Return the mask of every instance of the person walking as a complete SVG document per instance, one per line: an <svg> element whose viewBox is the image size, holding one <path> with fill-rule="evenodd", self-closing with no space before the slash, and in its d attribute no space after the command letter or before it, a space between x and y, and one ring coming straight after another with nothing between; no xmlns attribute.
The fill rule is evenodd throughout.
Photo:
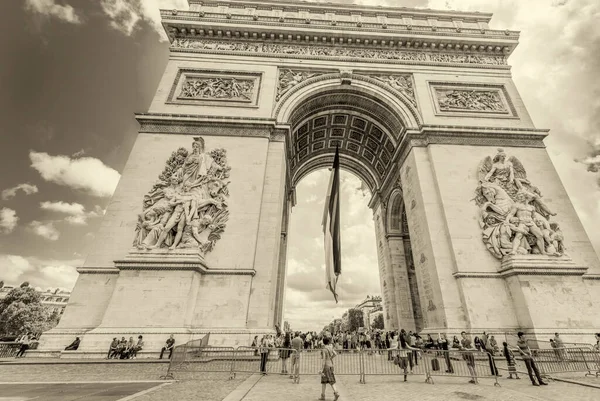
<svg viewBox="0 0 600 401"><path fill-rule="evenodd" d="M508 346L507 342L503 342L503 347L504 355L507 361L508 371L509 375L508 379L513 379L513 374L515 375L515 379L520 379L517 372L516 367L516 361L513 352L508 347Z"/></svg>
<svg viewBox="0 0 600 401"><path fill-rule="evenodd" d="M517 345L521 356L526 366L530 380L534 386L547 385L543 380L533 358L531 351L524 336L524 332L517 332L518 340ZM538 385L534 378L534 373L539 383Z"/></svg>
<svg viewBox="0 0 600 401"><path fill-rule="evenodd" d="M335 385L336 381L334 373L334 365L333 360L337 355L335 351L331 345L329 338L325 337L323 340L324 347L321 350L322 365L321 376L321 382L322 388L321 395L319 400L325 400L325 392L328 383L334 392L334 401L337 401L339 397L339 394Z"/></svg>

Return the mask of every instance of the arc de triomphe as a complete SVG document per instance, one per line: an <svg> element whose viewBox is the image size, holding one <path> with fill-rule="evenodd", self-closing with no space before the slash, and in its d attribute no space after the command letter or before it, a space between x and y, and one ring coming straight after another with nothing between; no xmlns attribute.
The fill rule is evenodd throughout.
<svg viewBox="0 0 600 401"><path fill-rule="evenodd" d="M162 21L171 42L168 64L148 112L137 114L139 134L91 250L85 262L59 326L41 336L41 351L60 351L77 335L83 338L79 352L88 355L105 351L112 337L145 335L147 349L158 349L172 332L180 343L211 332L211 345L247 345L254 335L271 331L282 320L286 269L286 235L297 183L308 173L331 164L336 146L340 149L342 167L361 177L373 195L369 204L374 216L386 327L446 333L526 330L538 335L557 329L564 334L587 336L600 326L600 263L543 145L547 130L536 129L513 82L507 59L518 43L518 32L490 30L491 14L266 0L190 0L190 11L162 10Z"/></svg>

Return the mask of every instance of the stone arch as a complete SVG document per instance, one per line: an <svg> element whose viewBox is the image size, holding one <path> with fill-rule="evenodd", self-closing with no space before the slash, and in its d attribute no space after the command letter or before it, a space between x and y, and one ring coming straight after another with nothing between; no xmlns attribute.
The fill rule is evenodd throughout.
<svg viewBox="0 0 600 401"><path fill-rule="evenodd" d="M402 218L404 214L405 217L405 209L403 200L402 195L402 190L399 188L395 188L392 192L389 197L388 203L387 218L387 234L399 234L403 233L403 223Z"/></svg>
<svg viewBox="0 0 600 401"><path fill-rule="evenodd" d="M360 74L346 73L332 73L310 78L294 87L281 98L275 107L273 116L278 124L289 124L291 113L308 97L343 87L350 87L384 103L391 113L398 117L406 129L418 129L422 122L422 118L418 110L405 95L372 78Z"/></svg>

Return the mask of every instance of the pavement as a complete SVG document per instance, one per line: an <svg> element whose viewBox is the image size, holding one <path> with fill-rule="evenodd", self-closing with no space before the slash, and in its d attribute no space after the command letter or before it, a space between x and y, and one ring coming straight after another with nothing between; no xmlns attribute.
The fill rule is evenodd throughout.
<svg viewBox="0 0 600 401"><path fill-rule="evenodd" d="M128 382L96 382L92 383L34 383L12 384L0 384L0 401L24 401L28 400L45 401L73 401L77 400L94 401L113 401L126 399L134 395L139 395L143 392L163 386L169 383L157 382Z"/></svg>

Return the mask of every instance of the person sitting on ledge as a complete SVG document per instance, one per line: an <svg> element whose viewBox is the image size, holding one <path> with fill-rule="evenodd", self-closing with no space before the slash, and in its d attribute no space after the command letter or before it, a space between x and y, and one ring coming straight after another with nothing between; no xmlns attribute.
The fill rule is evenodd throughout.
<svg viewBox="0 0 600 401"><path fill-rule="evenodd" d="M173 334L171 334L169 338L166 341L166 343L164 347L162 347L159 359L162 359L165 351L169 351L169 359L171 359L173 351L174 343L175 342Z"/></svg>
<svg viewBox="0 0 600 401"><path fill-rule="evenodd" d="M69 345L65 348L65 351L73 351L77 350L80 344L80 340L79 337L75 337L77 338Z"/></svg>
<svg viewBox="0 0 600 401"><path fill-rule="evenodd" d="M137 355L138 352L143 349L144 345L143 336L139 334L137 343L130 349L129 356L130 359L136 359Z"/></svg>
<svg viewBox="0 0 600 401"><path fill-rule="evenodd" d="M107 359L110 359L116 355L119 342L117 338L115 337L114 337L109 347L109 350L107 355Z"/></svg>

